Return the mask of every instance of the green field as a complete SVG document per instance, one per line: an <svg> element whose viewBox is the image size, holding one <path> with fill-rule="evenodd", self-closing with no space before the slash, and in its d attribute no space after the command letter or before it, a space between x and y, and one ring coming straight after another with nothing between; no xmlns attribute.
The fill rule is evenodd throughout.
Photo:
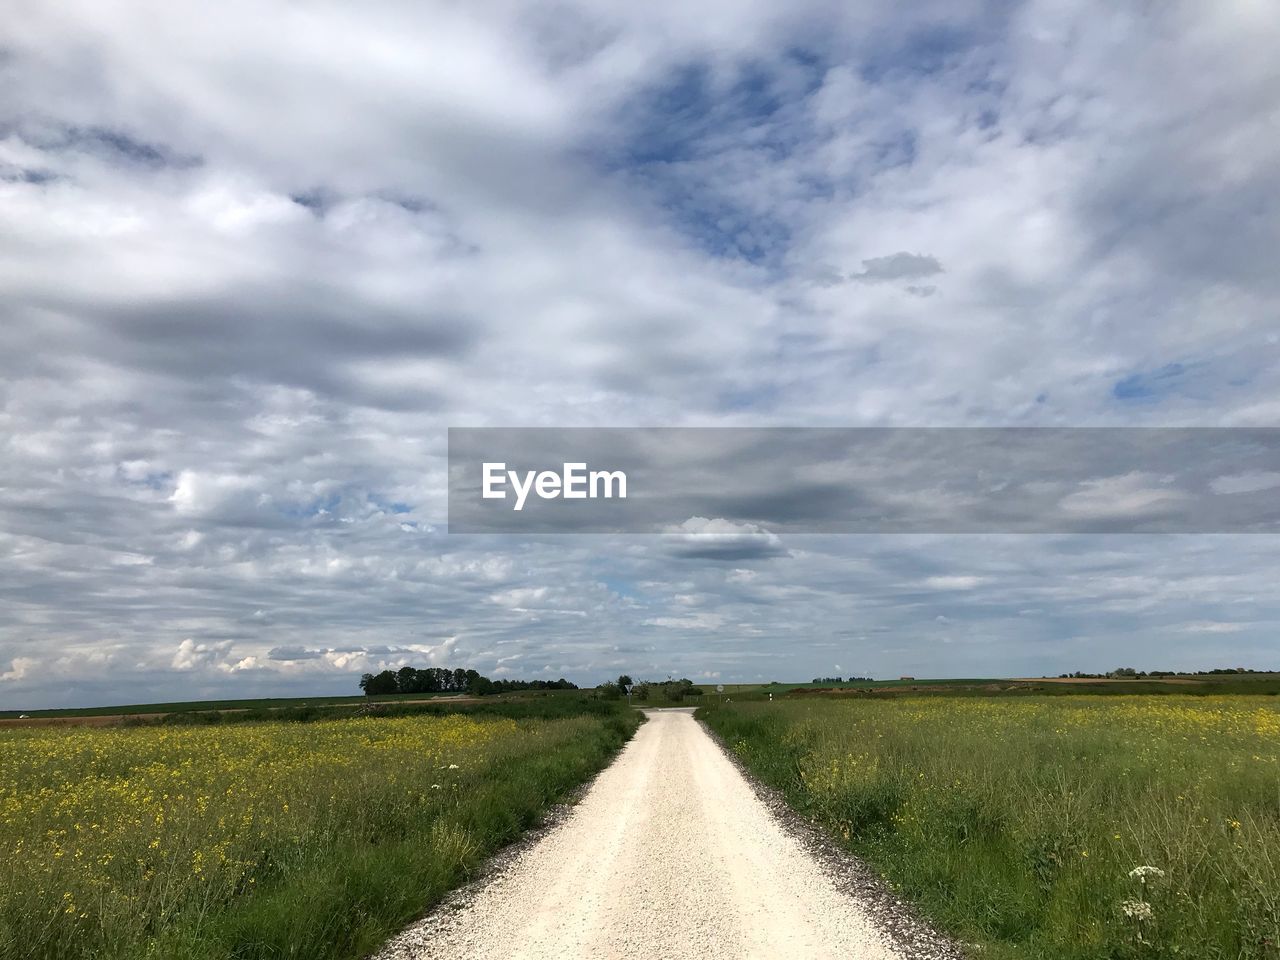
<svg viewBox="0 0 1280 960"><path fill-rule="evenodd" d="M921 678L844 682L840 684L814 683L779 683L739 686L736 697L767 700L767 693L832 696L936 694L946 696L1061 696L1159 694L1197 695L1280 695L1280 674L1259 672L1235 674L1192 674L1124 679L1085 678L1066 680L1059 678Z"/></svg>
<svg viewBox="0 0 1280 960"><path fill-rule="evenodd" d="M1251 674L1183 675L1167 679L1140 679L1128 681L1080 680L1068 684L1049 679L951 678L894 679L835 683L725 683L723 693L717 693L715 681L696 684L703 696L688 699L691 706L716 699L762 700L796 692L834 695L870 693L937 693L949 695L1056 695L1156 693L1205 694L1237 693L1260 694L1280 693L1280 673L1255 673ZM355 709L373 703L390 705L413 703L432 699L447 701L465 696L457 693L414 693L396 694L184 701L33 710L0 710L0 720L12 720L24 715L33 719L88 717L135 717L216 712L242 712L264 717L272 712L291 713L324 711L339 715L342 709ZM537 690L500 694L485 699L511 700L582 695L578 690ZM649 699L631 698L634 706L671 706L671 702L656 696Z"/></svg>
<svg viewBox="0 0 1280 960"><path fill-rule="evenodd" d="M21 714L34 718L54 718L108 716L135 716L210 711L247 711L280 710L327 706L355 707L370 702L394 703L398 701L411 701L460 696L454 693L333 696L186 701L35 710L0 710L0 719L17 719Z"/></svg>
<svg viewBox="0 0 1280 960"><path fill-rule="evenodd" d="M980 943L983 956L1024 960L1095 960L1099 958L1271 958L1280 955L1280 700L1274 697L1167 696L898 697L889 699L805 696L707 706L698 713L752 771L875 867L923 912L965 941Z"/></svg>
<svg viewBox="0 0 1280 960"><path fill-rule="evenodd" d="M238 723L230 726L14 727L0 730L0 957L4 960L198 960L361 957L471 873L484 858L535 822L546 808L605 765L641 721L634 711L585 697L560 697L484 704L484 709L392 717L355 717L306 723Z"/></svg>

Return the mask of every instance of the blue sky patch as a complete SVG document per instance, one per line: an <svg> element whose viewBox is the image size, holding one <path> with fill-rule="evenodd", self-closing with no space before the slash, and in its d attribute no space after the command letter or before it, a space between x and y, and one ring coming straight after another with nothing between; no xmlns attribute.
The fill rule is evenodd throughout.
<svg viewBox="0 0 1280 960"><path fill-rule="evenodd" d="M1116 399L1126 401L1135 401L1154 400L1177 388L1179 379L1187 372L1182 363L1171 363L1152 371L1143 371L1134 373L1116 382L1112 389L1112 396Z"/></svg>
<svg viewBox="0 0 1280 960"><path fill-rule="evenodd" d="M676 67L660 82L632 96L617 113L614 121L621 135L615 143L588 152L588 160L608 174L624 177L668 222L710 254L764 265L779 262L791 243L791 230L779 216L748 201L742 174L783 161L812 138L803 110L795 109L823 83L827 64L816 52L791 48L774 60L746 62L726 72L703 60ZM833 186L816 180L811 185L815 196L829 195Z"/></svg>

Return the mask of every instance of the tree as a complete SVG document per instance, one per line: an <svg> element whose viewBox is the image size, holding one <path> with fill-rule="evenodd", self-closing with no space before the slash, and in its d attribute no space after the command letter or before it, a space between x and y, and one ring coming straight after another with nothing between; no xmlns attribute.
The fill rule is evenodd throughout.
<svg viewBox="0 0 1280 960"><path fill-rule="evenodd" d="M358 685L365 694L464 692L476 696L528 690L577 690L577 686L566 679L550 680L492 680L471 669L452 669L439 667L417 668L405 666L396 671L385 670L376 675L364 673Z"/></svg>
<svg viewBox="0 0 1280 960"><path fill-rule="evenodd" d="M498 691L498 689L493 681L478 674L473 680L469 680L466 691L470 696L485 696Z"/></svg>
<svg viewBox="0 0 1280 960"><path fill-rule="evenodd" d="M626 674L621 674L616 682L619 687L626 689L633 686L632 678Z"/></svg>
<svg viewBox="0 0 1280 960"><path fill-rule="evenodd" d="M376 675L367 673L362 676L359 685L361 690L368 696L380 695L396 693L398 688L396 674L389 670L385 670Z"/></svg>

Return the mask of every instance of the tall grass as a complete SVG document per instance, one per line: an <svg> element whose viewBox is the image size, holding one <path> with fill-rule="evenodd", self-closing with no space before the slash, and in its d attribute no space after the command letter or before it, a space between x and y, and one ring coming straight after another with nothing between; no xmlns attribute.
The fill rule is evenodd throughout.
<svg viewBox="0 0 1280 960"><path fill-rule="evenodd" d="M184 960L360 957L470 873L485 856L533 823L547 806L601 767L632 732L638 719L622 708L603 711L593 705L591 715L563 716L565 708L538 708L551 717L527 717L510 707L486 714L356 718L303 724L272 723L177 727L24 729L0 732L0 958L31 960Z"/></svg>
<svg viewBox="0 0 1280 960"><path fill-rule="evenodd" d="M946 929L985 946L983 956L1064 960L1107 958L1277 958L1280 954L1280 712L1272 698L1165 698L923 699L716 705L698 713L752 770L783 791L791 804L819 820Z"/></svg>

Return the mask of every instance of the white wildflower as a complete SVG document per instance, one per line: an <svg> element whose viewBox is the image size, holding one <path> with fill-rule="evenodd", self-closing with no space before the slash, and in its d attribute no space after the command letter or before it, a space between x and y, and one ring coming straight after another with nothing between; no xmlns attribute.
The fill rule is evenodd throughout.
<svg viewBox="0 0 1280 960"><path fill-rule="evenodd" d="M455 763L452 763L448 765L448 769L453 770L459 769L459 765Z"/></svg>
<svg viewBox="0 0 1280 960"><path fill-rule="evenodd" d="M431 789L436 790L437 790L441 789L441 785L437 783L433 783L432 785L431 783Z"/></svg>
<svg viewBox="0 0 1280 960"><path fill-rule="evenodd" d="M1129 872L1129 877L1133 879L1138 879L1145 882L1148 878L1162 878L1166 875L1163 870L1157 867L1148 865L1143 865L1135 868Z"/></svg>
<svg viewBox="0 0 1280 960"><path fill-rule="evenodd" d="M1126 917L1140 921L1148 921L1152 920L1154 915L1151 905L1145 901L1139 900L1126 899L1120 903L1121 910Z"/></svg>

